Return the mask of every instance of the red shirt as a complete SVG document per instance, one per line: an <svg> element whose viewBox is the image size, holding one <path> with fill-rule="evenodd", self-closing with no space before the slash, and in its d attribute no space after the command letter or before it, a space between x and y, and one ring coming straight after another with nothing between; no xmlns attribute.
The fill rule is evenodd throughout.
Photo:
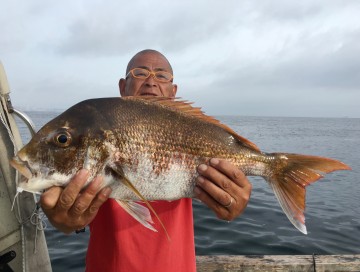
<svg viewBox="0 0 360 272"><path fill-rule="evenodd" d="M168 240L164 231L155 216L153 215L154 226L159 232L153 232L139 223L123 210L115 200L111 199L103 204L94 220L90 225L90 238L86 260L86 272L113 271L154 271L159 272L163 271L180 272L196 271L196 266L192 208L192 199L183 199L171 202L165 201L153 201L151 204L161 219L169 234L171 241Z"/></svg>

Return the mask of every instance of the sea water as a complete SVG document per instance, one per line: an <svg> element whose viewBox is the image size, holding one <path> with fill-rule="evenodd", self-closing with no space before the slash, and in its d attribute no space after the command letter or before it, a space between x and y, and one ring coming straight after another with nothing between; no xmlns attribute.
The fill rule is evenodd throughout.
<svg viewBox="0 0 360 272"><path fill-rule="evenodd" d="M294 228L282 211L272 191L264 180L259 177L248 177L253 185L251 198L247 208L243 214L232 222L228 222L217 219L214 213L201 203L193 201L194 212L196 255L222 255L309 254L360 254L360 155L360 118L319 118L263 117L217 116L217 118L251 141L257 144L263 152L282 152L315 155L329 157L342 161L352 167L352 171L339 171L329 174L319 181L307 187L306 202L306 223L308 234L304 235ZM85 266L85 258L89 233L88 228L85 233L64 235L49 224L45 232L51 260L54 271L83 271ZM57 112L27 112L38 128L57 115ZM20 128L24 143L30 139L30 135L24 125L20 123Z"/></svg>

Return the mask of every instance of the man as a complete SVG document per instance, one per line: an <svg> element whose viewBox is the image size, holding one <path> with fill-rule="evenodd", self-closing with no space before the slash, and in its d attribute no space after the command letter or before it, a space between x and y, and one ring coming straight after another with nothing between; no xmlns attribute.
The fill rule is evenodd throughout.
<svg viewBox="0 0 360 272"><path fill-rule="evenodd" d="M111 192L110 188L101 189L102 177L96 177L84 191L80 192L88 177L88 172L83 169L76 174L65 188L54 187L45 192L41 198L41 205L50 222L57 228L65 233L70 233L89 224L91 232L86 262L86 271L196 271L195 262L195 253L191 199L183 199L171 202L165 201L153 201L152 205L164 224L171 238L169 242L163 232L155 233L144 227L130 216L113 200L108 198ZM240 215L244 210L248 202L251 192L251 185L242 172L233 165L226 161L213 158L208 165L203 164L198 166L198 172L197 185L194 191L197 198L214 211L218 218L230 221ZM127 67L125 78L119 80L120 96L140 96L145 95L175 97L177 90L177 85L173 83L173 72L169 61L160 53L154 50L145 50L136 54L130 61ZM156 220L154 228L161 230Z"/></svg>

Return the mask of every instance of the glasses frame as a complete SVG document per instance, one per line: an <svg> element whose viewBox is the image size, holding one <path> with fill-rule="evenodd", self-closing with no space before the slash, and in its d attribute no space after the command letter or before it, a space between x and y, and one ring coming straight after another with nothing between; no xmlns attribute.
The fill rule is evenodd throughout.
<svg viewBox="0 0 360 272"><path fill-rule="evenodd" d="M170 72L164 71L151 71L147 69L143 68L133 68L127 73L126 77L127 77L131 74L134 78L141 79L145 80L146 79L150 77L152 75L154 79L155 80L159 82L164 83L172 82L173 78L173 76ZM134 70L138 70L138 69L147 71L149 73L147 77L139 77L134 74ZM156 75L158 73L162 73L160 72L164 73L164 72L170 75L171 76L170 79L166 80L159 80Z"/></svg>

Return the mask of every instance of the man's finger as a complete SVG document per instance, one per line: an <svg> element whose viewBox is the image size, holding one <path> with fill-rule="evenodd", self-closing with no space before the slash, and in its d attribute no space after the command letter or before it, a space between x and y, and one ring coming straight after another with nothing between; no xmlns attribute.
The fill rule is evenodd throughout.
<svg viewBox="0 0 360 272"><path fill-rule="evenodd" d="M205 165L206 164L203 164L199 165L198 170L199 174L204 177L208 180L211 181L212 185L216 185L224 191L228 192L228 193L235 190L238 185L228 178L225 174L221 172L217 169L211 166ZM203 188L207 191L209 189ZM207 185L211 187L211 184ZM201 187L203 187L202 184Z"/></svg>
<svg viewBox="0 0 360 272"><path fill-rule="evenodd" d="M56 186L50 188L43 193L42 194L40 198L40 203L43 210L50 210L54 208L56 206L61 194L63 190L61 187Z"/></svg>
<svg viewBox="0 0 360 272"><path fill-rule="evenodd" d="M237 167L229 162L225 160L220 160L216 158L212 158L211 160L210 158L209 165L210 165L218 170L225 175L231 180L241 187L247 186L249 183L244 173Z"/></svg>
<svg viewBox="0 0 360 272"><path fill-rule="evenodd" d="M230 221L232 218L229 211L221 204L217 201L205 191L201 188L199 187L195 187L194 191L195 191L197 198L206 205L212 210L213 210L219 219L226 220Z"/></svg>
<svg viewBox="0 0 360 272"><path fill-rule="evenodd" d="M228 205L230 202L232 197L229 193L212 182L201 176L200 175L197 179L197 186L201 188L203 190L210 196L218 203L224 206ZM229 181L229 185L230 183L232 181ZM227 189L230 191L228 187ZM230 192L234 193L234 191ZM234 187L236 186L235 184ZM235 190L236 188L233 189Z"/></svg>
<svg viewBox="0 0 360 272"><path fill-rule="evenodd" d="M103 178L101 176L97 176L81 194L80 197L79 195L69 211L69 215L70 214L74 216L81 216L89 207L91 203L96 196L101 187L103 182Z"/></svg>
<svg viewBox="0 0 360 272"><path fill-rule="evenodd" d="M112 191L113 190L109 187L105 187L97 194L95 199L93 201L90 206L84 214L90 218L94 216L98 211L101 206L109 197Z"/></svg>
<svg viewBox="0 0 360 272"><path fill-rule="evenodd" d="M78 195L85 184L87 180L89 175L89 171L85 169L81 169L71 180L67 186L65 188L60 196L60 198L56 207L62 210L69 210L74 203Z"/></svg>

